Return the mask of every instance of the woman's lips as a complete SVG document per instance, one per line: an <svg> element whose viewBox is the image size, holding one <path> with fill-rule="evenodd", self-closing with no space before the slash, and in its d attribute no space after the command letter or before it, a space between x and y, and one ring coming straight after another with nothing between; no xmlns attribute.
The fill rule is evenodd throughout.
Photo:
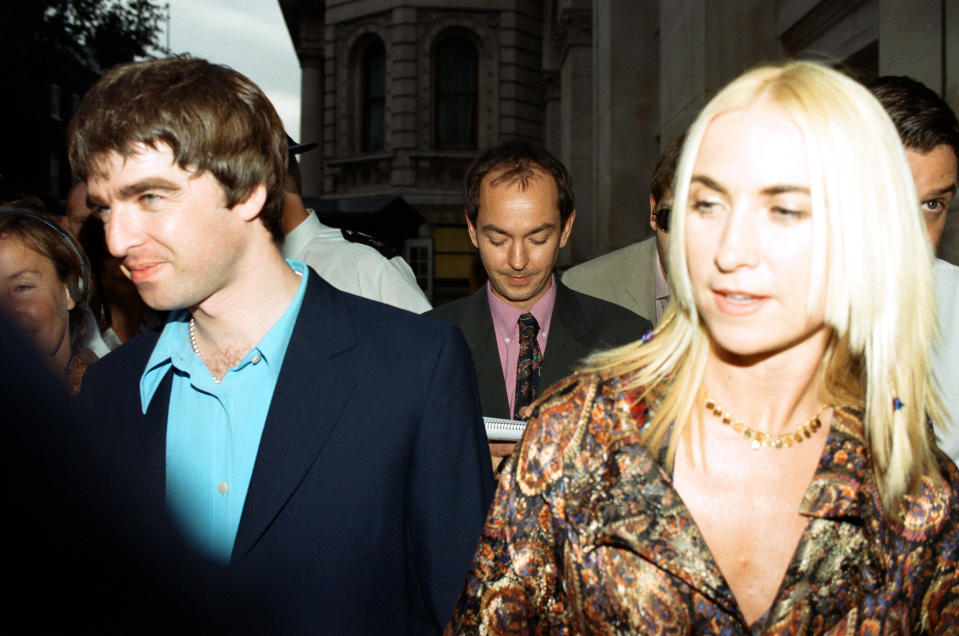
<svg viewBox="0 0 959 636"><path fill-rule="evenodd" d="M769 297L736 290L712 290L716 304L720 311L728 315L737 316L748 315L759 311L767 301Z"/></svg>

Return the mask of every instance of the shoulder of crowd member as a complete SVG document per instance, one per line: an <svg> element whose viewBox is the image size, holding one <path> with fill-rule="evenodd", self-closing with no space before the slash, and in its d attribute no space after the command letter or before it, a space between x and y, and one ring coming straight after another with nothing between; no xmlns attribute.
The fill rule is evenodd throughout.
<svg viewBox="0 0 959 636"><path fill-rule="evenodd" d="M320 276L342 291L374 300L415 313L420 313L430 308L429 301L417 284L415 275L407 262L400 257L389 259L370 245L348 241L339 229L329 229L316 234L295 257L310 266Z"/></svg>
<svg viewBox="0 0 959 636"><path fill-rule="evenodd" d="M597 278L615 275L644 275L646 272L628 272L622 268L637 259L644 245L650 240L655 241L653 237L594 257L567 269L561 277L563 283L577 290L576 284L596 280L606 283L605 278Z"/></svg>
<svg viewBox="0 0 959 636"><path fill-rule="evenodd" d="M387 243L371 235L354 230L346 229L342 229L341 233L344 239L351 243L367 246L374 249L386 259L391 259L399 256L399 252Z"/></svg>
<svg viewBox="0 0 959 636"><path fill-rule="evenodd" d="M947 261L940 259L936 259L934 266L934 283L937 294L937 302L942 300L939 295L941 293L947 293L954 289L959 289L959 266ZM959 300L954 295L950 295L950 302L959 302Z"/></svg>
<svg viewBox="0 0 959 636"><path fill-rule="evenodd" d="M620 346L641 338L645 333L653 328L651 321L635 312L620 305L576 290L570 289L583 311L587 321L591 327L600 331L602 335L596 348Z"/></svg>
<svg viewBox="0 0 959 636"><path fill-rule="evenodd" d="M460 298L438 305L423 314L435 319L456 324L460 322L467 312L470 307L474 294L472 295ZM485 286L479 292L486 294Z"/></svg>
<svg viewBox="0 0 959 636"><path fill-rule="evenodd" d="M455 330L443 321L421 319L424 314L417 314L398 307L336 289L346 300L356 333L366 342L375 344L369 349L381 355L396 355L398 351L404 357L416 357L424 343L446 341ZM389 325L388 329L381 328L382 325Z"/></svg>

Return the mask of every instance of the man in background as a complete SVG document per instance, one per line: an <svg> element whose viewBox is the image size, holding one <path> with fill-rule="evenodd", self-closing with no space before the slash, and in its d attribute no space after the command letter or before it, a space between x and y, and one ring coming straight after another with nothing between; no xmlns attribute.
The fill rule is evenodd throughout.
<svg viewBox="0 0 959 636"><path fill-rule="evenodd" d="M483 153L467 171L465 187L465 215L470 239L477 250L490 281L474 294L439 307L427 314L460 327L472 352L477 373L484 417L525 419L534 400L547 387L575 370L577 364L592 352L629 343L641 337L651 326L649 321L621 307L571 290L557 280L554 271L560 248L567 243L575 218L572 179L564 165L544 148L519 140L506 142ZM491 448L494 463L511 452L513 444L494 444Z"/></svg>
<svg viewBox="0 0 959 636"><path fill-rule="evenodd" d="M295 144L288 138L289 147L282 224L284 236L281 248L284 257L302 260L333 286L343 291L388 304L417 313L428 311L431 305L417 283L413 272L408 263L383 242L364 234L329 227L321 223L313 210L305 208L301 196L301 180L296 154L312 149L316 144Z"/></svg>
<svg viewBox="0 0 959 636"><path fill-rule="evenodd" d="M654 233L653 237L597 257L567 270L562 277L563 283L580 292L620 305L642 316L647 316L657 324L662 317L669 299L669 290L666 278L666 249L668 237L668 222L672 204L672 185L679 153L684 139L684 135L673 140L659 157L652 176L649 200L649 224Z"/></svg>
<svg viewBox="0 0 959 636"><path fill-rule="evenodd" d="M938 248L946 223L949 208L956 193L959 174L959 123L950 106L933 91L918 81L905 76L882 76L870 83L869 88L889 114L901 137L919 198L919 206L934 250ZM937 258L933 273L939 323L939 340L934 349L933 368L949 422L948 428L936 431L940 447L955 461L959 462L959 267Z"/></svg>
<svg viewBox="0 0 959 636"><path fill-rule="evenodd" d="M65 204L65 215L61 224L71 231L75 237L79 237L83 224L91 212L86 202L87 191L85 182L79 181L72 186L68 193Z"/></svg>

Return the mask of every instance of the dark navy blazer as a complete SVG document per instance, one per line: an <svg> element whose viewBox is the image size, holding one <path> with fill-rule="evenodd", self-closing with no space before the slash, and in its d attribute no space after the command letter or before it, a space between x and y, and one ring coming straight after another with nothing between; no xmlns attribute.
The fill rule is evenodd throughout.
<svg viewBox="0 0 959 636"><path fill-rule="evenodd" d="M330 633L437 633L445 626L464 581L492 495L492 477L471 357L461 332L448 325L336 290L311 270L308 285L270 406L232 554L231 566L270 584L277 614L284 630ZM155 489L144 496L164 498L165 435L172 371L164 379L144 417L141 412L138 383L159 334L154 332L141 335L89 368L84 379L81 400L95 409L114 437L124 438L132 452L144 453L143 468Z"/></svg>

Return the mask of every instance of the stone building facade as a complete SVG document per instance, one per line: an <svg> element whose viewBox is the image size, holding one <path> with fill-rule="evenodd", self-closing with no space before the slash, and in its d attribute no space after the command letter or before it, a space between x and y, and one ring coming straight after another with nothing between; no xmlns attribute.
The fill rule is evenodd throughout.
<svg viewBox="0 0 959 636"><path fill-rule="evenodd" d="M463 229L461 186L466 168L481 151L508 137L539 139L570 168L576 189L577 218L572 239L561 255L560 266L575 263L648 236L648 180L661 147L684 129L714 92L751 65L791 57L812 57L840 64L864 80L883 74L910 74L944 95L954 108L959 107L959 0L618 0L279 0L302 68L302 138L320 143L320 150L305 155L301 161L305 194L323 198L389 193L402 196L425 216L435 252L435 280L464 287L472 251ZM959 213L952 212L940 256L959 263Z"/></svg>
<svg viewBox="0 0 959 636"><path fill-rule="evenodd" d="M305 196L348 198L388 193L402 197L426 218L435 252L433 278L464 291L473 250L463 231L462 184L466 169L481 151L510 136L543 140L542 4L531 0L488 1L460 0L452 11L445 2L358 1L299 2L283 0L281 4L303 71L301 137L320 142L320 150L304 155L301 162Z"/></svg>

